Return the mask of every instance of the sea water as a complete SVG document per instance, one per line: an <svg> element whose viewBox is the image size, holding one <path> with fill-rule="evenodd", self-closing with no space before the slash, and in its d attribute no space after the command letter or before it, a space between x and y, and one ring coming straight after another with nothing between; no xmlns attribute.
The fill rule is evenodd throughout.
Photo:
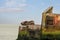
<svg viewBox="0 0 60 40"><path fill-rule="evenodd" d="M0 24L0 40L16 40L18 35L18 26L20 25L12 24Z"/></svg>

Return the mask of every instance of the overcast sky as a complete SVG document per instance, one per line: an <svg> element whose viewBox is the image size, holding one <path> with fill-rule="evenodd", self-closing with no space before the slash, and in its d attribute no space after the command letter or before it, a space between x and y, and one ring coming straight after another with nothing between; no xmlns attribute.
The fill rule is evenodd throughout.
<svg viewBox="0 0 60 40"><path fill-rule="evenodd" d="M53 6L54 8L53 12L58 13L60 13L60 0L0 0L0 24L18 24L23 21L28 20L34 20L36 24L41 24L41 20L42 12L50 6Z"/></svg>

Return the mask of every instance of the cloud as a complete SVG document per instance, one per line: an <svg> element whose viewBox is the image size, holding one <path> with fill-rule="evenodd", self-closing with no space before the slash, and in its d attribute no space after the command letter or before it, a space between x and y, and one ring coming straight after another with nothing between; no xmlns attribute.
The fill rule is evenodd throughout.
<svg viewBox="0 0 60 40"><path fill-rule="evenodd" d="M26 2L26 0L21 0L24 2Z"/></svg>
<svg viewBox="0 0 60 40"><path fill-rule="evenodd" d="M4 6L0 7L0 12L19 12L24 11L25 6L27 6L26 2L25 4L26 0L6 0Z"/></svg>
<svg viewBox="0 0 60 40"><path fill-rule="evenodd" d="M27 4L20 4L19 7L23 7L27 6Z"/></svg>
<svg viewBox="0 0 60 40"><path fill-rule="evenodd" d="M21 7L21 6L23 7L26 6L26 3L25 2L26 0L8 0L8 1L7 0L5 5L6 5L6 7ZM23 6L22 5L23 5Z"/></svg>
<svg viewBox="0 0 60 40"><path fill-rule="evenodd" d="M23 9L15 8L0 8L0 12L23 12L24 10Z"/></svg>
<svg viewBox="0 0 60 40"><path fill-rule="evenodd" d="M9 1L6 1L5 6L7 7L11 7L15 5L16 3L17 2L10 0L12 1L7 0Z"/></svg>

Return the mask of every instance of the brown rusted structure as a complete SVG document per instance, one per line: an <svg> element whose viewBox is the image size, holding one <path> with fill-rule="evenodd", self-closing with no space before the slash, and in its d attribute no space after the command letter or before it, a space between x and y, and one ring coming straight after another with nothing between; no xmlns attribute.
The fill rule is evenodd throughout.
<svg viewBox="0 0 60 40"><path fill-rule="evenodd" d="M49 7L49 8L45 10L42 14L42 27L51 28L53 28L60 29L60 14L57 14L52 12L53 8L54 7Z"/></svg>

